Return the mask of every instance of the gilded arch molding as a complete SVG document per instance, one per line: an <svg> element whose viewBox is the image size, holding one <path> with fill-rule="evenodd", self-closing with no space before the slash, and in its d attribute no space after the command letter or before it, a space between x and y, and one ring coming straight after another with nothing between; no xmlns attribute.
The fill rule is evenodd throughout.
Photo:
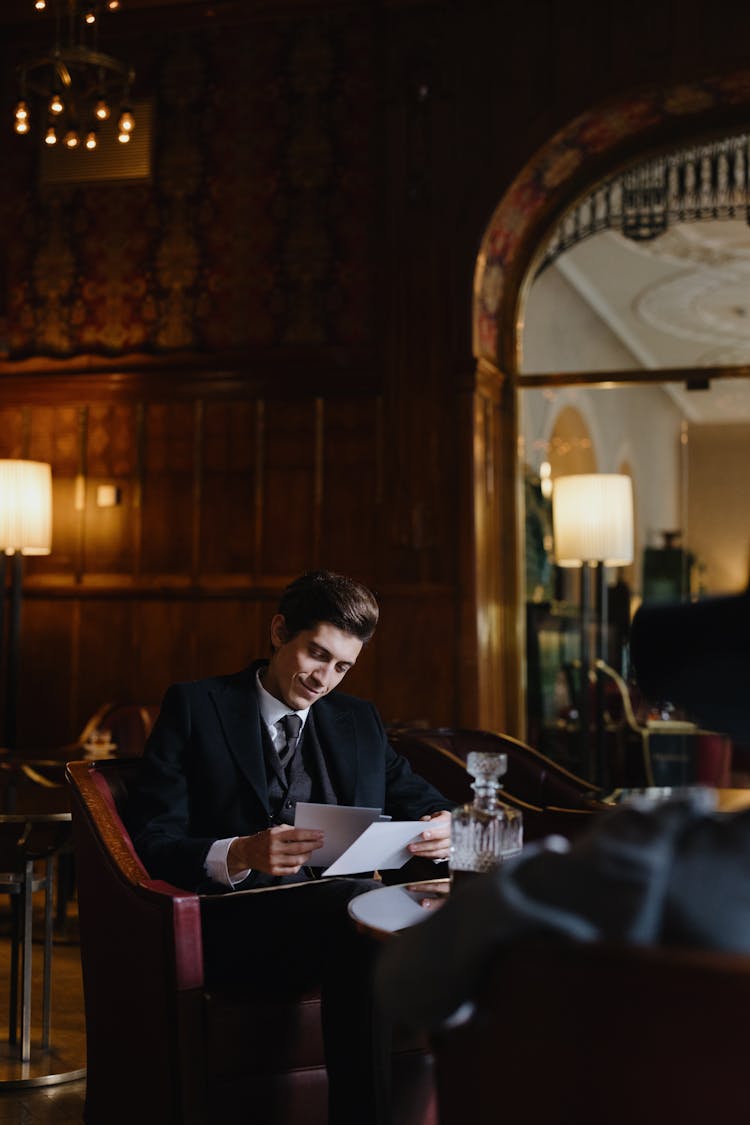
<svg viewBox="0 0 750 1125"><path fill-rule="evenodd" d="M517 427L516 390L519 372L519 309L541 247L566 210L602 179L637 159L678 144L747 128L750 117L750 69L664 88L655 87L625 94L591 108L561 128L524 167L498 203L482 240L475 268L472 322L477 394L491 382L500 401L495 412L493 471L497 488L479 487L484 466L477 463L477 450L487 461L487 443L474 425L474 509L485 514L474 526L474 574L477 664L486 671L479 693L477 721L483 726L524 736L523 700L524 644L519 572L519 527L516 491L514 486ZM499 537L500 547L481 531L489 526Z"/></svg>

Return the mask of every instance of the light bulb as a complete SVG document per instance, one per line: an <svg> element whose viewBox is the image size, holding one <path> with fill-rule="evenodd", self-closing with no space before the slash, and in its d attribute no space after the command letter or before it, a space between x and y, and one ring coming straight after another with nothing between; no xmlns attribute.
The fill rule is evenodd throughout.
<svg viewBox="0 0 750 1125"><path fill-rule="evenodd" d="M46 0L35 0L35 6L36 10L42 11L46 9Z"/></svg>
<svg viewBox="0 0 750 1125"><path fill-rule="evenodd" d="M15 118L17 122L23 121L27 121L29 117L28 105L25 100L22 99L18 101L15 110Z"/></svg>
<svg viewBox="0 0 750 1125"><path fill-rule="evenodd" d="M14 125L14 129L16 133L22 135L28 133L30 128L28 120L24 119L16 119Z"/></svg>
<svg viewBox="0 0 750 1125"><path fill-rule="evenodd" d="M130 139L130 132L121 131L118 136L118 141L123 144L129 143Z"/></svg>
<svg viewBox="0 0 750 1125"><path fill-rule="evenodd" d="M94 150L97 146L97 136L95 130L92 129L88 131L86 136L85 145L88 150Z"/></svg>
<svg viewBox="0 0 750 1125"><path fill-rule="evenodd" d="M74 130L69 130L64 137L64 144L70 149L77 147L79 143L79 138L78 133Z"/></svg>
<svg viewBox="0 0 750 1125"><path fill-rule="evenodd" d="M107 4L107 8L112 11L117 10L120 5L120 0L108 0Z"/></svg>
<svg viewBox="0 0 750 1125"><path fill-rule="evenodd" d="M96 11L92 8L87 10L83 13L83 17L86 24L91 25L96 22Z"/></svg>
<svg viewBox="0 0 750 1125"><path fill-rule="evenodd" d="M99 98L96 102L94 108L94 114L99 121L104 121L108 119L110 115L110 109L107 103L103 98Z"/></svg>
<svg viewBox="0 0 750 1125"><path fill-rule="evenodd" d="M58 115L64 111L64 104L58 92L53 92L52 96L51 96L48 108L51 113Z"/></svg>
<svg viewBox="0 0 750 1125"><path fill-rule="evenodd" d="M45 136L45 143L51 146L57 144L57 135L53 126L47 128Z"/></svg>
<svg viewBox="0 0 750 1125"><path fill-rule="evenodd" d="M133 131L135 127L135 121L132 112L127 108L123 108L118 123L118 128L120 132L129 133Z"/></svg>

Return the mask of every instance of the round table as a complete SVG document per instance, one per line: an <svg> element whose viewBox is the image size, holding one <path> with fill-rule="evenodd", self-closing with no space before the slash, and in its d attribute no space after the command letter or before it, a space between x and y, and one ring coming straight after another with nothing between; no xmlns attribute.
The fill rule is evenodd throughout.
<svg viewBox="0 0 750 1125"><path fill-rule="evenodd" d="M364 893L350 900L348 907L349 915L359 930L381 940L387 939L399 932L424 920L445 901L450 890L450 879L445 879L381 887Z"/></svg>

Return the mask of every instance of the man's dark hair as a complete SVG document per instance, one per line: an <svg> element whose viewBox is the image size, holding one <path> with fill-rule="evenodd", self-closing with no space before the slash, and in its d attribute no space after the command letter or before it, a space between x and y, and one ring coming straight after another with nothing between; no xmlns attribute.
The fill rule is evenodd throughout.
<svg viewBox="0 0 750 1125"><path fill-rule="evenodd" d="M284 590L278 608L278 613L283 615L288 639L322 622L328 623L366 643L373 635L379 616L379 608L373 593L365 586L349 578L329 571L320 570L306 572L294 581Z"/></svg>

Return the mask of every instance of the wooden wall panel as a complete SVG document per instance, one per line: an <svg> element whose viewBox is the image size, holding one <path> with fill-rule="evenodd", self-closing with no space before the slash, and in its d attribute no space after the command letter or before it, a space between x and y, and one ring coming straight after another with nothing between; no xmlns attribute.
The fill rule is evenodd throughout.
<svg viewBox="0 0 750 1125"><path fill-rule="evenodd" d="M260 512L257 502L257 479L256 466L262 455L262 432L258 423L262 415L262 402L241 401L229 403L206 403L204 410L200 531L200 569L203 574L242 576L249 577L257 568L256 550Z"/></svg>
<svg viewBox="0 0 750 1125"><path fill-rule="evenodd" d="M85 486L84 535L85 553L82 565L84 573L99 575L130 575L134 572L137 541L138 502L137 453L137 413L135 405L92 403L87 412L85 455ZM99 486L111 486L118 490L118 501L114 507L101 507L98 503Z"/></svg>
<svg viewBox="0 0 750 1125"><path fill-rule="evenodd" d="M268 625L274 609L273 605L257 600L222 599L195 603L192 610L193 625L196 635L196 659L192 675L196 677L233 673L239 671L251 661L268 655L269 648Z"/></svg>
<svg viewBox="0 0 750 1125"><path fill-rule="evenodd" d="M458 626L453 591L447 587L428 587L424 586L383 591L381 598L381 619L373 643L377 666L375 697L385 722L426 722L430 725L451 724L457 712L455 662L458 649Z"/></svg>
<svg viewBox="0 0 750 1125"><path fill-rule="evenodd" d="M27 598L22 606L18 706L18 745L41 750L65 742L73 725L71 685L76 673L77 655L77 605L71 601L39 601Z"/></svg>
<svg viewBox="0 0 750 1125"><path fill-rule="evenodd" d="M25 411L19 406L8 406L0 408L0 458L19 458L24 456L24 425Z"/></svg>
<svg viewBox="0 0 750 1125"><path fill-rule="evenodd" d="M194 679L197 663L197 635L195 625L196 603L191 599L145 598L133 603L131 612L136 616L133 625L139 641L132 654L131 682L134 697L139 700L153 701L155 696L161 697L166 686L172 682Z"/></svg>
<svg viewBox="0 0 750 1125"><path fill-rule="evenodd" d="M149 403L146 414L145 439L145 477L142 501L142 571L144 575L193 575L195 563L194 554L194 520L197 516L194 493L196 478L195 450L196 442L194 404L171 403Z"/></svg>
<svg viewBox="0 0 750 1125"><path fill-rule="evenodd" d="M360 398L335 400L326 403L323 427L323 500L321 514L321 537L320 562L322 566L353 575L364 581L371 581L376 571L376 538L382 486L377 444L379 416L379 402Z"/></svg>
<svg viewBox="0 0 750 1125"><path fill-rule="evenodd" d="M76 732L82 729L87 720L105 703L136 698L133 689L134 653L137 649L132 600L109 598L81 600L78 611L80 620L77 635L77 652L76 667L78 672L72 685Z"/></svg>
<svg viewBox="0 0 750 1125"><path fill-rule="evenodd" d="M263 499L263 530L261 556L261 572L266 575L294 575L317 565L319 539L320 471L318 441L319 412L315 399L297 400L270 400L265 405L265 425Z"/></svg>

